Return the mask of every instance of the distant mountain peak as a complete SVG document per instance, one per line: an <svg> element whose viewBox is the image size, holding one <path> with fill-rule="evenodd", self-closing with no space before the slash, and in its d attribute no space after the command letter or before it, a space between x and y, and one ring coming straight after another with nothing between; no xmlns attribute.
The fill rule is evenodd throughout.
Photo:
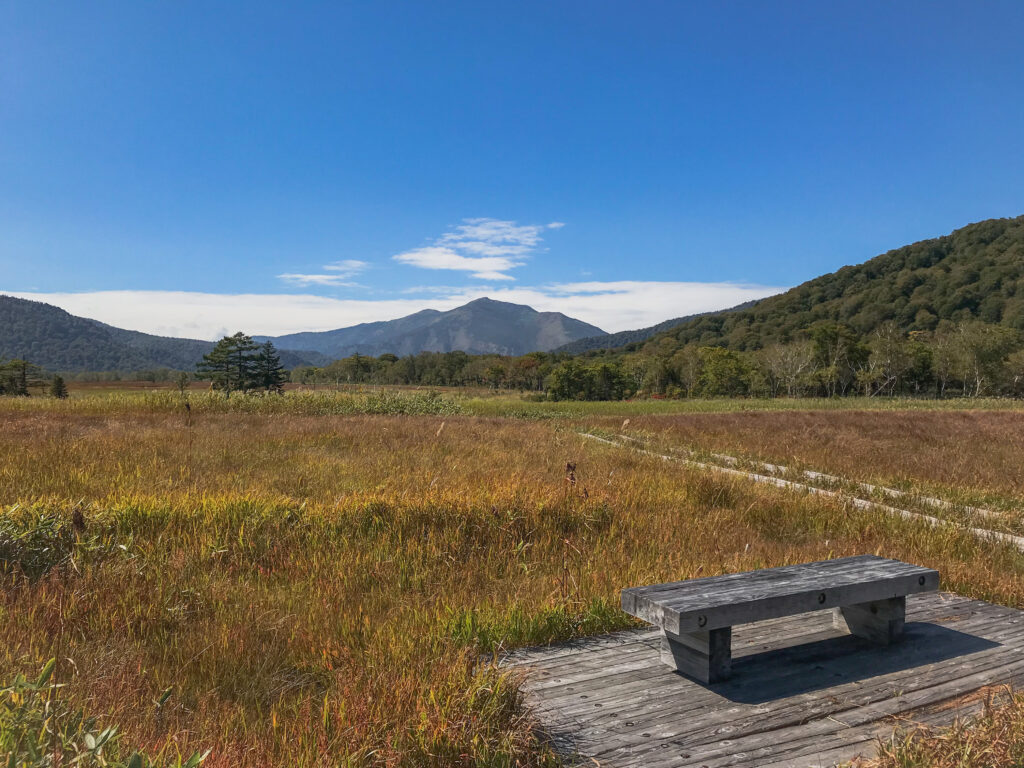
<svg viewBox="0 0 1024 768"><path fill-rule="evenodd" d="M605 334L601 329L557 312L540 312L529 306L482 297L447 311L425 310L396 320L368 323L329 331L300 333L268 338L276 344L317 351L331 357L344 357L356 353L375 356L386 353L406 355L424 351L448 352L458 350L473 354L519 355L534 351L548 351L580 338Z"/></svg>

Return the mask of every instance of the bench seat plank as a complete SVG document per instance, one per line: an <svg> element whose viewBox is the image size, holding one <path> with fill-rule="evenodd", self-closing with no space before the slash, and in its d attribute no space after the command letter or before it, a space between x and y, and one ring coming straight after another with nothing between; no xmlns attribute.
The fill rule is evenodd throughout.
<svg viewBox="0 0 1024 768"><path fill-rule="evenodd" d="M625 589L621 593L623 610L673 634L680 634L704 631L818 610L887 600L921 592L938 590L939 574L934 570L871 555L864 555L783 567Z"/></svg>

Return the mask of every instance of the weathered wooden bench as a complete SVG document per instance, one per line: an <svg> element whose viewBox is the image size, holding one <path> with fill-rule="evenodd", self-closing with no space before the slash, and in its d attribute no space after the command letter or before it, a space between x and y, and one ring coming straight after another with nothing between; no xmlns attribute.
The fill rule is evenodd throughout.
<svg viewBox="0 0 1024 768"><path fill-rule="evenodd" d="M834 626L885 646L901 636L905 619L906 595L939 589L939 574L935 570L874 556L867 555L624 589L621 593L622 610L663 629L662 660L682 673L708 684L726 680L731 674L731 626L825 609L834 610Z"/></svg>

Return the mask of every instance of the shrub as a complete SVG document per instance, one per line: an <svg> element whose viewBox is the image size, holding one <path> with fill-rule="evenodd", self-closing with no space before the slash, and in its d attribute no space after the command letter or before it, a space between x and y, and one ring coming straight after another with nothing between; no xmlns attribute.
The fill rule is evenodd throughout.
<svg viewBox="0 0 1024 768"><path fill-rule="evenodd" d="M61 516L53 513L26 511L19 515L16 509L0 517L0 574L14 572L31 579L39 578L54 568L62 565L69 561L75 549L78 537L72 523Z"/></svg>
<svg viewBox="0 0 1024 768"><path fill-rule="evenodd" d="M51 681L56 659L51 659L43 668L37 679L31 680L19 674L10 685L0 688L0 765L19 768L49 768L56 765L76 766L80 768L196 768L208 754L195 753L186 759L176 758L172 761L149 757L144 752L132 751L123 758L116 727L99 728L96 718L86 716L82 709L73 709L58 695L61 685Z"/></svg>

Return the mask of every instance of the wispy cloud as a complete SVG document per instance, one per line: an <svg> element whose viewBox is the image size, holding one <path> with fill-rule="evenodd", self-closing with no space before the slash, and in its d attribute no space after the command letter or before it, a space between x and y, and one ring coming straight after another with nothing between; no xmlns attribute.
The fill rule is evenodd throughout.
<svg viewBox="0 0 1024 768"><path fill-rule="evenodd" d="M543 240L542 235L545 230L562 228L563 222L554 222L544 225L520 225L515 222L488 218L464 219L462 224L443 234L430 245L402 252L392 257L398 262L426 269L467 271L475 278L489 280L514 280L509 271L524 264L524 259L538 250Z"/></svg>
<svg viewBox="0 0 1024 768"><path fill-rule="evenodd" d="M369 264L363 260L347 259L323 265L323 272L310 274L298 273L286 273L276 276L284 282L298 287L319 286L344 287L354 287L359 284L351 281L352 277L368 268Z"/></svg>
<svg viewBox="0 0 1024 768"><path fill-rule="evenodd" d="M522 262L502 256L467 257L459 253L451 247L434 245L412 250L396 255L394 259L403 263L427 269L468 271L476 278L490 280L513 280L512 276L504 274L508 270L521 266Z"/></svg>
<svg viewBox="0 0 1024 768"><path fill-rule="evenodd" d="M166 291L107 291L83 293L34 293L0 292L53 304L73 313L120 327L163 335L210 339L240 330L248 333L274 335L313 330L328 330L366 322L398 318L428 308L448 310L482 296L531 306L538 310L562 312L611 332L646 327L670 318L726 308L783 291L782 287L726 283L624 281L604 282L593 281L526 287L426 287L419 296L404 291L399 297L374 300L346 300L302 294L222 294Z"/></svg>

